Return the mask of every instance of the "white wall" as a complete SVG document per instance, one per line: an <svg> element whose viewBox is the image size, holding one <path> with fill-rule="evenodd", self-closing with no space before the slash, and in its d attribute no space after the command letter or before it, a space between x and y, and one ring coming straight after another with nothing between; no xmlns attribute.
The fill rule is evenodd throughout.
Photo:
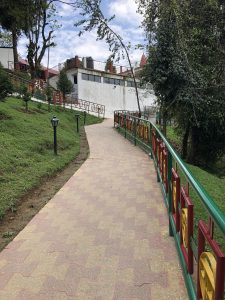
<svg viewBox="0 0 225 300"><path fill-rule="evenodd" d="M1 47L0 50L0 61L4 68L10 69L14 69L14 64L13 49L11 48L5 47L7 48Z"/></svg>
<svg viewBox="0 0 225 300"><path fill-rule="evenodd" d="M82 71L79 69L78 78L78 95L79 99L87 100L90 101L105 105L106 113L105 117L113 117L114 110L126 110L137 111L138 109L135 88L131 87L108 84L103 82L103 76L101 83L83 80L82 81L81 75ZM144 106L149 106L153 105L156 98L153 91L150 93L143 89L138 89L139 92L140 104L142 110ZM121 79L121 77L114 75L108 77L113 77ZM100 75L97 72L96 75ZM95 72L92 73L95 74Z"/></svg>
<svg viewBox="0 0 225 300"><path fill-rule="evenodd" d="M74 85L74 89L78 95L78 99L86 100L100 104L105 105L106 112L105 117L113 117L114 110L126 110L137 111L138 109L135 88L131 87L109 84L103 82L103 77L101 77L101 83L91 81L83 80L82 77L82 73L86 73L94 75L103 75L112 78L119 79L123 79L123 77L117 75L98 72L91 70L76 69L67 71L67 75L71 82L74 83L74 76L77 72L78 76L78 86ZM153 91L148 92L144 89L138 89L139 92L140 104L142 110L144 106L149 106L153 105L156 98ZM50 84L56 88L56 83L58 79L58 76L54 76L56 77L50 78Z"/></svg>

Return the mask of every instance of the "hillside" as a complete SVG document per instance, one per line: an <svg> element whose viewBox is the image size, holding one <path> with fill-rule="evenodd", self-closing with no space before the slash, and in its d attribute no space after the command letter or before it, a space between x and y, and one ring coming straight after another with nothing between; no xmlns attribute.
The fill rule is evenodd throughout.
<svg viewBox="0 0 225 300"><path fill-rule="evenodd" d="M2 217L7 209L15 209L17 202L26 192L40 184L41 180L47 176L51 176L64 167L78 155L80 147L80 136L76 132L75 111L66 110L65 112L58 107L53 107L51 112L47 112L47 105L29 102L29 111L27 114L23 105L23 101L15 98L9 98L5 101L0 103L0 151L1 155L0 166L0 217ZM53 129L50 120L55 115L61 120L57 129L58 145L58 154L56 157L53 152ZM97 117L87 115L86 124L92 124L100 121ZM80 123L83 124L83 118L81 117Z"/></svg>

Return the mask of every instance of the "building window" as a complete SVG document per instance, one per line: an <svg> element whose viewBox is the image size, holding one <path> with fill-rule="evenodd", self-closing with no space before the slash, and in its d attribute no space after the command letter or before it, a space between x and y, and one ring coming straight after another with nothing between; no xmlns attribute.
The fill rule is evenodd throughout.
<svg viewBox="0 0 225 300"><path fill-rule="evenodd" d="M135 87L134 81L129 81L131 80L127 81L127 87Z"/></svg>
<svg viewBox="0 0 225 300"><path fill-rule="evenodd" d="M105 83L109 84L110 82L110 78L106 77L104 77L104 83Z"/></svg>
<svg viewBox="0 0 225 300"><path fill-rule="evenodd" d="M82 79L84 80L96 82L101 83L101 76L88 74L82 73Z"/></svg>
<svg viewBox="0 0 225 300"><path fill-rule="evenodd" d="M74 75L74 84L77 84L77 75Z"/></svg>
<svg viewBox="0 0 225 300"><path fill-rule="evenodd" d="M104 83L116 85L124 86L125 84L124 80L117 79L106 77L104 77Z"/></svg>
<svg viewBox="0 0 225 300"><path fill-rule="evenodd" d="M128 80L127 83L127 87L135 87L134 81ZM137 87L138 88L142 88L140 84L141 83L136 81Z"/></svg>

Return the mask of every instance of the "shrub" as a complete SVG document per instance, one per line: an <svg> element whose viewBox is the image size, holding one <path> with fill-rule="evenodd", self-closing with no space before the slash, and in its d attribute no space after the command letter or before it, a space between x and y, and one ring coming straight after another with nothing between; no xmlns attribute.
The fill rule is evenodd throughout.
<svg viewBox="0 0 225 300"><path fill-rule="evenodd" d="M9 75L5 72L1 64L0 65L0 100L4 99L7 95L12 93L13 91L13 86L10 79Z"/></svg>

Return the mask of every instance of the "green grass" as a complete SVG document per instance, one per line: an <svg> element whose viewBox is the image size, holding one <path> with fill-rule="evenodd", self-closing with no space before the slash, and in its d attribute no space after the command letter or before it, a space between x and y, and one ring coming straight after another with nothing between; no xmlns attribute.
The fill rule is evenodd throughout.
<svg viewBox="0 0 225 300"><path fill-rule="evenodd" d="M220 171L224 169L224 157L220 161L215 164L214 169L211 165L210 168L214 171L210 172L207 170L190 164L186 164L194 176L201 184L207 192L225 215L225 173ZM208 214L200 199L191 186L190 189L190 196L193 202L194 206L195 231L195 239L197 239L197 232L198 220L202 219L206 222L208 222ZM169 126L167 128L167 138L174 143L179 145L181 142L181 138L174 129L173 127ZM225 245L224 238L222 234L216 227L215 229L215 234L217 242L221 245L222 248L225 252ZM179 172L181 179L182 184L185 185L186 183L186 179L181 172ZM219 168L215 167L218 165L221 167Z"/></svg>
<svg viewBox="0 0 225 300"><path fill-rule="evenodd" d="M29 102L29 112L25 114L25 111L22 100L12 98L8 98L5 102L0 101L0 151L1 155L0 166L0 217L2 217L7 209L14 209L18 200L29 190L39 185L42 178L52 175L65 166L78 155L80 147L80 141L79 134L76 133L75 112L69 110L63 111L58 107L52 107L50 112L47 111L47 105L43 104L41 105L33 102ZM53 115L56 115L60 121L57 131L58 143L58 156L53 155L53 130L50 121ZM86 125L102 121L96 117L87 114ZM83 124L83 116L79 122Z"/></svg>
<svg viewBox="0 0 225 300"><path fill-rule="evenodd" d="M181 142L181 136L177 134L173 127L172 126L168 126L167 129L167 138L172 141L178 144L182 143Z"/></svg>

